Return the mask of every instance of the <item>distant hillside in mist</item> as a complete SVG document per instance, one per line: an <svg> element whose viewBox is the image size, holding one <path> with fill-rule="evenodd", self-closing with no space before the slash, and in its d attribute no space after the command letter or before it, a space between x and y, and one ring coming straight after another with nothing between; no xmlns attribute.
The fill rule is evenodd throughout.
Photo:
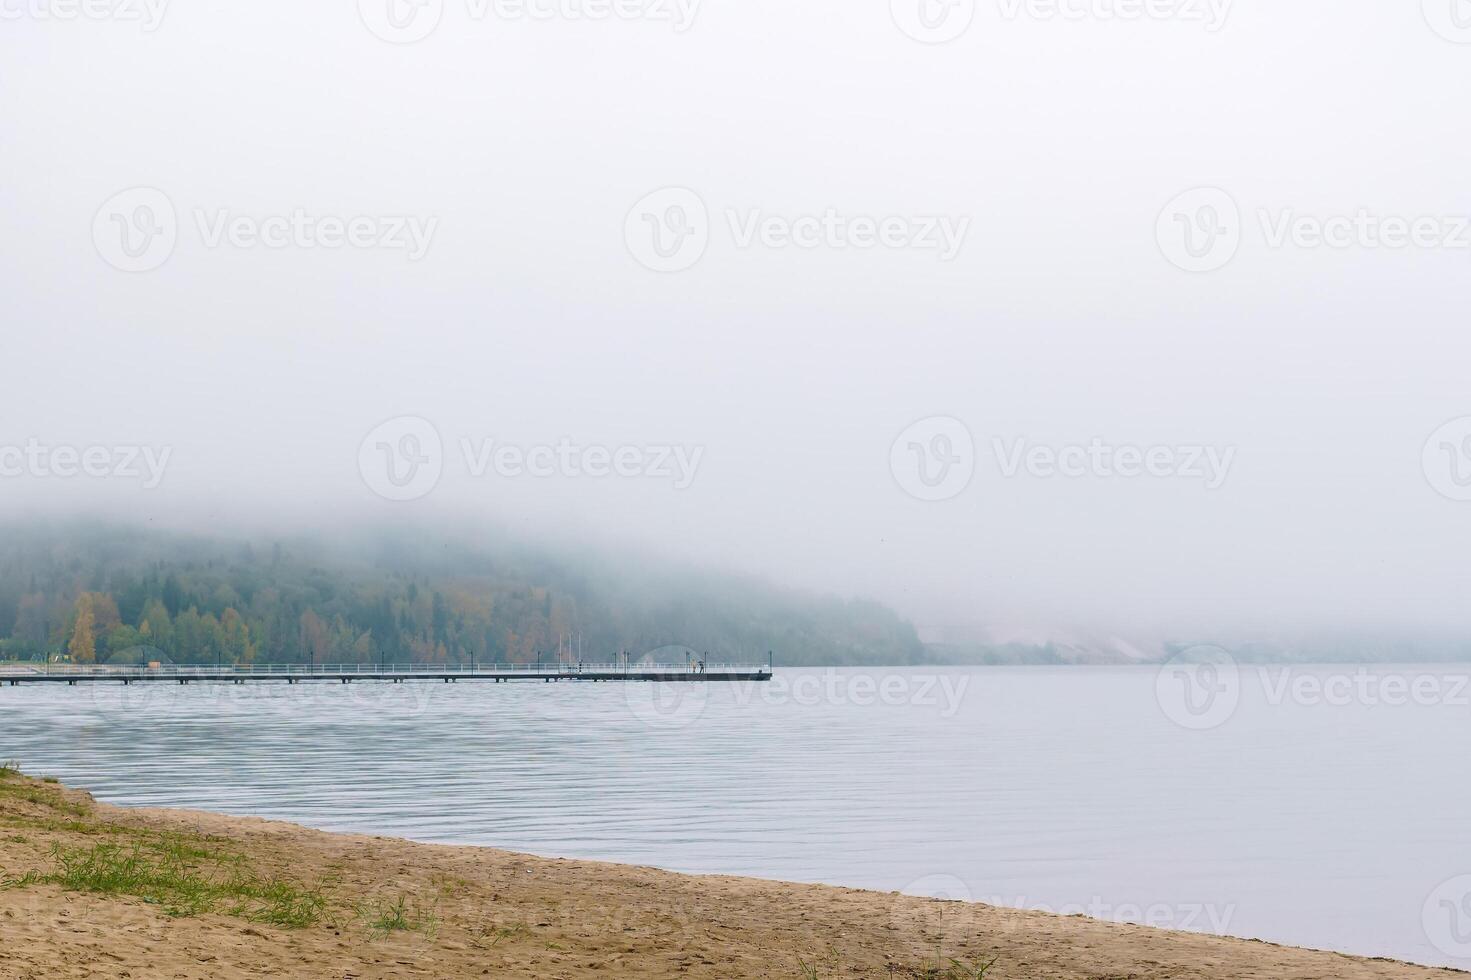
<svg viewBox="0 0 1471 980"><path fill-rule="evenodd" d="M482 533L368 532L328 538L235 538L146 530L108 523L0 526L0 657L26 659L61 655L98 662L160 651L177 662L368 662L383 657L397 662L536 661L572 656L579 645L588 661L603 661L621 650L638 657L665 646L686 646L720 660L763 660L774 650L778 664L907 664L926 659L914 628L882 605L791 592L745 578L629 559L533 546Z"/></svg>
<svg viewBox="0 0 1471 980"><path fill-rule="evenodd" d="M1240 664L1423 664L1471 662L1471 642L1452 638L1432 637L1387 636L1369 633L1325 635L1306 639L1216 643L1211 641L1151 643L1136 647L1116 641L1085 642L1074 639L1040 642L953 642L925 644L926 659L938 664L1009 666L1114 666L1163 663L1177 657L1188 659L1203 649L1224 650Z"/></svg>

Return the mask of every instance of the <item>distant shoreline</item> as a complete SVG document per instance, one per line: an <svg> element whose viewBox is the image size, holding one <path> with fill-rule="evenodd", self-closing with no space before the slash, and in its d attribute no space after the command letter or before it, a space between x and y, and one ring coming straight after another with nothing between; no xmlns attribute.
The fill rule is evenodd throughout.
<svg viewBox="0 0 1471 980"><path fill-rule="evenodd" d="M822 976L914 977L933 964L948 972L994 960L990 980L1122 976L1169 980L1452 977L1457 972L1242 940L842 888L719 876L690 876L635 866L535 857L488 848L421 844L393 838L332 834L282 822L193 811L122 808L96 802L87 794L7 770L0 774L0 861L10 887L0 888L0 918L8 934L0 965L2 977L77 976L99 968L115 976L245 977L354 975L361 977L798 977L816 963ZM124 858L133 860L131 876L99 873ZM76 891L91 881L112 893Z"/></svg>

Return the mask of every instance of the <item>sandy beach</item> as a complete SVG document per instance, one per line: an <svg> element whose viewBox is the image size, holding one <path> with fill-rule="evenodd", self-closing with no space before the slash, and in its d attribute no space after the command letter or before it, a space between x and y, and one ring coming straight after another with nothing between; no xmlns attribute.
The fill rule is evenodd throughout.
<svg viewBox="0 0 1471 980"><path fill-rule="evenodd" d="M324 833L291 824L189 811L120 808L94 802L88 794L7 770L0 788L0 977L45 980L64 977L181 978L306 977L726 978L831 977L974 977L989 962L989 978L1271 978L1446 978L1465 974L1267 944L859 890L714 876L689 876L640 867L532 857L488 848L423 845L396 839Z"/></svg>

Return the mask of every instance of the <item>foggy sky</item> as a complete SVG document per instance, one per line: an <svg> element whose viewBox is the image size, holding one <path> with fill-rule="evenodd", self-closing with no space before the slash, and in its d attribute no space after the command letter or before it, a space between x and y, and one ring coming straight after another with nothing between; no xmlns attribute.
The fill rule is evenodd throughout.
<svg viewBox="0 0 1471 980"><path fill-rule="evenodd" d="M1471 506L1438 491L1421 455L1437 428L1471 414L1470 247L1272 247L1258 212L1448 218L1470 214L1471 131L1465 126L1471 47L1440 35L1417 3L1239 0L1218 31L1188 20L1052 19L982 1L967 32L943 45L906 37L886 0L705 0L687 31L657 20L473 17L464 0L448 0L438 30L413 45L385 43L351 4L174 2L151 33L128 21L40 19L31 0L5 0L0 32L1 446L169 447L162 481L24 474L0 478L5 514L87 512L219 528L424 519L480 520L762 574L785 584L883 599L927 630L1112 631L1132 637L1365 627L1463 632ZM296 213L343 218L410 216L438 222L421 259L390 248L210 247L197 219ZM472 476L460 440L514 445L677 446L701 455L688 487L658 476ZM954 258L926 249L742 246L729 217L819 215L969 221ZM993 444L1062 447L1112 446L1234 449L1226 478L1003 475ZM1171 263L1155 234L1162 208L1200 187L1224 189L1240 207L1240 248L1224 268L1192 274ZM360 449L376 426L407 415L430 421L443 439L442 477L418 500L384 501L360 472ZM178 212L177 245L160 268L130 273L111 266L93 238L99 208L135 186L161 190ZM625 238L631 208L664 187L692 190L708 209L709 247L690 269L652 272ZM916 500L890 464L896 438L929 417L961 419L974 438L974 478L950 500Z"/></svg>

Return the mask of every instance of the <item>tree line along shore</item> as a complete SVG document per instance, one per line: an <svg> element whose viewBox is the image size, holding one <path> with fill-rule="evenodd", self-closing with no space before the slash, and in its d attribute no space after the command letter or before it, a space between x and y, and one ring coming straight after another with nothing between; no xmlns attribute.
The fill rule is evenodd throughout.
<svg viewBox="0 0 1471 980"><path fill-rule="evenodd" d="M594 552L562 551L491 536L375 532L343 539L320 537L233 539L114 526L71 525L4 528L0 536L0 660L61 660L82 663L159 659L195 663L528 663L585 658L592 663L626 652L636 659L670 648L691 649L717 662L762 661L775 649L786 663L914 664L926 655L913 627L879 604L792 592L751 580Z"/></svg>

